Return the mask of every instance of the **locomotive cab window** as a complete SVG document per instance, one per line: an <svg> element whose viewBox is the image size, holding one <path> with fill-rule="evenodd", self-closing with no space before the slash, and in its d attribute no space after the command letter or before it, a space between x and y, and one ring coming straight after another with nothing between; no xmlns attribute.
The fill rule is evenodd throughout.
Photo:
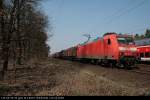
<svg viewBox="0 0 150 100"><path fill-rule="evenodd" d="M119 37L118 40L118 42L122 44L126 44L126 39L124 38Z"/></svg>
<svg viewBox="0 0 150 100"><path fill-rule="evenodd" d="M124 38L126 37L118 37L117 40L118 38L118 43L121 44L135 44L133 38L128 38L130 37L126 38L128 37Z"/></svg>
<svg viewBox="0 0 150 100"><path fill-rule="evenodd" d="M111 40L109 38L108 40L108 45L112 44L111 43Z"/></svg>

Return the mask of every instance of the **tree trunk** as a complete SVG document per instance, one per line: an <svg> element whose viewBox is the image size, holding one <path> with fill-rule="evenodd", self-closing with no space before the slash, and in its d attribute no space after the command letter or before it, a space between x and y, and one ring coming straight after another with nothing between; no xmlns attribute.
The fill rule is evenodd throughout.
<svg viewBox="0 0 150 100"><path fill-rule="evenodd" d="M0 17L1 17L1 35L4 34L4 16L3 16L3 0L0 0ZM0 80L3 80L4 79L4 73L6 72L4 71L4 63L3 63L3 67L1 73L0 73ZM2 41L4 46L4 41ZM3 56L2 56L3 57ZM3 58L2 58L3 59Z"/></svg>

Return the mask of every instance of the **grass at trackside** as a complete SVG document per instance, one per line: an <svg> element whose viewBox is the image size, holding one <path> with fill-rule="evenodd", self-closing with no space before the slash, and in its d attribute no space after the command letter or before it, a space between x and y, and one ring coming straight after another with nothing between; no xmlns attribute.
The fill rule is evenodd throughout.
<svg viewBox="0 0 150 100"><path fill-rule="evenodd" d="M10 87L8 85L0 84L0 95L7 93L10 89Z"/></svg>

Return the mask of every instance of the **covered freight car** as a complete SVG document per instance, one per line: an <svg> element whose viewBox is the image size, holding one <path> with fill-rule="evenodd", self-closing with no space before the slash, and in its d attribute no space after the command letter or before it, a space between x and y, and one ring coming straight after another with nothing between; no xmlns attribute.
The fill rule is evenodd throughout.
<svg viewBox="0 0 150 100"><path fill-rule="evenodd" d="M62 51L62 58L66 59L70 59L71 60L76 59L77 53L77 46L73 47L72 47L68 49Z"/></svg>

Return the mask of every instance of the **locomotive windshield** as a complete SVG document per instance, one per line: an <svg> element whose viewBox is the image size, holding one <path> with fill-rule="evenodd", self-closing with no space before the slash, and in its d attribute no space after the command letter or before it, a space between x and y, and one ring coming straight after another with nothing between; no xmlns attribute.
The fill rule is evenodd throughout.
<svg viewBox="0 0 150 100"><path fill-rule="evenodd" d="M134 42L133 38L127 37L118 37L118 42L121 44L134 44Z"/></svg>

